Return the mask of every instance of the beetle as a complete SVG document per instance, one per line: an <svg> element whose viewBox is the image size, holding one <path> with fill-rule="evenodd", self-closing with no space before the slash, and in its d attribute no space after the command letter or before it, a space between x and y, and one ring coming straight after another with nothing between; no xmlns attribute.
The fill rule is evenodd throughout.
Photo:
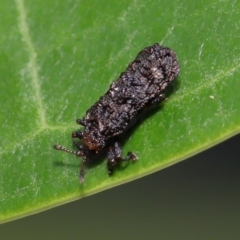
<svg viewBox="0 0 240 240"><path fill-rule="evenodd" d="M107 163L108 175L112 174L114 168L117 162L131 160L135 162L138 158L136 154L129 152L126 157L122 157L122 152L120 144L117 137L128 129L142 110L147 107L157 105L165 99L164 91L179 73L180 69L176 55L170 48L164 47L157 43L152 46L146 47L139 53L134 61L130 63L125 71L121 73L118 79L111 84L109 90L92 106L87 111L85 117L76 120L77 124L81 125L85 129L72 132L72 139L78 151L70 150L58 144L52 146L57 150L73 154L82 158L79 177L80 182L84 182L84 165L91 154L98 154L105 149L107 149Z"/></svg>

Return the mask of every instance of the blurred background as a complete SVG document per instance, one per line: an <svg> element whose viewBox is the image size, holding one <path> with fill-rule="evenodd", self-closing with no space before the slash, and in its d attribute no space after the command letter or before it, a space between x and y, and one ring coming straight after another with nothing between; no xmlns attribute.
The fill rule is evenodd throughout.
<svg viewBox="0 0 240 240"><path fill-rule="evenodd" d="M102 192L91 196L38 214L0 225L0 233L1 239L8 240L22 239L26 240L51 239L57 240L68 239L146 239L195 239L227 240L240 239L240 195L239 191L240 181L240 155L239 150L240 134L212 148L189 159L158 172L126 184Z"/></svg>

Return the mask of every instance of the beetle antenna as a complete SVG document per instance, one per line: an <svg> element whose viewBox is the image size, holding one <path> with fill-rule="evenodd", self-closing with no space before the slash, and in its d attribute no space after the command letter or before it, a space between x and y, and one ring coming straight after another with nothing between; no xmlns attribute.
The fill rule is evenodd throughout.
<svg viewBox="0 0 240 240"><path fill-rule="evenodd" d="M52 147L57 150L66 152L72 154L76 155L77 156L83 156L83 153L80 151L74 151L70 150L63 146L57 144Z"/></svg>
<svg viewBox="0 0 240 240"><path fill-rule="evenodd" d="M84 164L86 160L86 158L85 156L82 160L80 170L79 179L80 183L84 183Z"/></svg>

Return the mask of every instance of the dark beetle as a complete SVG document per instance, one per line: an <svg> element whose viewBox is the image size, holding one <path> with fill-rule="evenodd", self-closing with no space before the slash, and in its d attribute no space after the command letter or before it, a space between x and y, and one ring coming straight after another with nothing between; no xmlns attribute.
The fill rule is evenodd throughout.
<svg viewBox="0 0 240 240"><path fill-rule="evenodd" d="M84 183L84 163L91 154L97 154L104 149L108 149L107 157L108 161L107 165L109 174L111 174L117 161L130 160L137 161L137 156L130 151L124 159L122 156L122 150L117 140L117 136L125 131L133 121L142 109L149 106L158 104L165 99L164 90L174 79L178 75L180 68L175 54L171 49L161 46L157 43L152 46L147 47L140 52L134 61L130 63L125 72L121 73L120 77L116 81L111 84L110 88L86 113L85 117L76 121L76 122L84 127L84 131L77 131L72 133L72 139L78 150L79 151L71 151L60 145L54 145L55 149L67 152L82 157L82 162L80 172L80 181ZM75 140L76 138L83 142L81 143Z"/></svg>

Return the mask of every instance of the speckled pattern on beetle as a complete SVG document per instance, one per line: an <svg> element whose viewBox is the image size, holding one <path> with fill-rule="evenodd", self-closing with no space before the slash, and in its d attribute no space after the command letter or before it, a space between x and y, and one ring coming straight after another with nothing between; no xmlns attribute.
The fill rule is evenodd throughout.
<svg viewBox="0 0 240 240"><path fill-rule="evenodd" d="M161 46L157 43L152 46L147 47L140 52L134 61L129 64L125 72L121 73L118 79L112 83L108 91L86 112L86 116L81 119L77 119L76 122L84 127L84 131L77 131L72 133L72 139L78 150L74 151L68 149L58 144L54 145L55 149L73 154L82 158L80 173L80 182L84 182L84 164L92 154L97 154L104 149L107 149L107 165L108 173L111 174L118 161L125 161L129 160L136 161L138 157L130 151L124 159L122 156L122 151L117 136L124 132L131 124L143 108L154 105L157 105L165 99L164 90L174 79L178 75L180 68L175 53L169 48ZM75 141L79 139L82 141Z"/></svg>

